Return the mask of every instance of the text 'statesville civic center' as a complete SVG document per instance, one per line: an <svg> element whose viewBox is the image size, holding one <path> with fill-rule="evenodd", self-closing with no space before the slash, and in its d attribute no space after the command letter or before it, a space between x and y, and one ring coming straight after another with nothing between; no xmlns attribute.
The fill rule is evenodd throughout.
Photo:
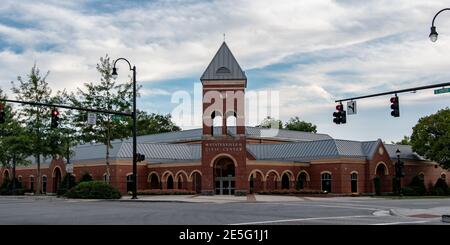
<svg viewBox="0 0 450 245"><path fill-rule="evenodd" d="M298 189L307 191L325 191L338 194L367 193L375 193L374 178L379 177L381 184L381 192L392 192L395 173L394 165L397 160L396 151L401 150L400 158L405 164L405 176L402 180L403 185L408 184L415 175L424 178L427 189L436 182L438 178L446 178L448 172L440 167L436 163L425 159L412 151L410 146L386 144L379 139L372 141L356 141L335 139L326 134L312 133L280 129L274 134L266 128L245 126L244 96L248 79L224 41L201 78L203 89L203 128L142 136L138 137L138 152L145 155L145 161L139 162L137 168L137 182L138 190L160 189L178 189L194 191L203 194L228 195L243 195L254 192L288 189ZM29 166L17 168L16 175L24 188L35 190L37 183L41 183L43 192L56 193L61 186L61 179L66 173L66 159L58 156L48 160L41 166L42 174L39 182L35 163ZM71 159L76 180L86 173L90 174L94 180L106 181L105 144L83 144L72 148L74 154ZM132 187L132 143L131 139L113 141L110 153L110 177L109 182L123 193L127 193ZM11 177L11 169L3 167L0 178ZM221 126L212 125L218 117L222 122ZM234 126L227 126L227 122L234 121Z"/></svg>

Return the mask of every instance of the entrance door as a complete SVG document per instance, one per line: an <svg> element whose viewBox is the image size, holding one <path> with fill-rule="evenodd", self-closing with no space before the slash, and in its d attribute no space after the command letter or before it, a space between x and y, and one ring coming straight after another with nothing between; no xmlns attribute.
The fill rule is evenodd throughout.
<svg viewBox="0 0 450 245"><path fill-rule="evenodd" d="M218 160L217 161L214 167L215 193L215 194L220 195L234 195L235 191L235 168L234 163L231 159L227 158L222 158Z"/></svg>
<svg viewBox="0 0 450 245"><path fill-rule="evenodd" d="M216 177L215 184L215 193L218 195L234 195L235 185L235 177L231 176L223 177Z"/></svg>

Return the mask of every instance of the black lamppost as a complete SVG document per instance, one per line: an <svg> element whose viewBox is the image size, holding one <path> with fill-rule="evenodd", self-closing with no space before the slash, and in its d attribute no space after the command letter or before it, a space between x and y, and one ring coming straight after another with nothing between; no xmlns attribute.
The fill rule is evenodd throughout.
<svg viewBox="0 0 450 245"><path fill-rule="evenodd" d="M137 142L136 138L137 130L137 122L136 101L136 67L134 66L132 67L130 63L127 59L123 58L118 58L120 59L115 60L113 66L112 74L113 78L117 78L117 72L116 65L117 61L122 60L126 61L128 64L131 71L133 71L133 107L132 116L133 124L132 128L133 138L133 172L132 179L133 183L132 190L132 199L137 199Z"/></svg>
<svg viewBox="0 0 450 245"><path fill-rule="evenodd" d="M431 31L429 37L432 42L436 42L438 37L438 33L437 33L435 25L434 27L434 22L437 16L442 12L448 10L450 10L450 8L445 8L443 9L438 12L437 12L432 21Z"/></svg>
<svg viewBox="0 0 450 245"><path fill-rule="evenodd" d="M398 182L397 183L397 192L400 196L401 194L401 183L402 171L400 157L400 153L401 153L399 149L396 150L397 162L395 164L395 172L396 178Z"/></svg>

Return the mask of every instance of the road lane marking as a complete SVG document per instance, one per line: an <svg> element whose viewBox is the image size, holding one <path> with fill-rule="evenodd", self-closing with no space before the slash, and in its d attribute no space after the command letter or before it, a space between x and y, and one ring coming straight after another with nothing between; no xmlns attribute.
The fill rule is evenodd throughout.
<svg viewBox="0 0 450 245"><path fill-rule="evenodd" d="M290 222L300 221L319 220L339 219L358 218L362 218L375 217L372 215L358 215L356 216L344 216L328 217L324 217L304 218L294 219L274 220L263 221L249 222L241 223L229 224L232 225L244 225L263 224L275 223Z"/></svg>

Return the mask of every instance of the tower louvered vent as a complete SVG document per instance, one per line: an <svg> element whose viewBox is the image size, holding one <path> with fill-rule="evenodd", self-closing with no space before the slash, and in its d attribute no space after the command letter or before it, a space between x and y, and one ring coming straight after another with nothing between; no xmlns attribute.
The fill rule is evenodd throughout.
<svg viewBox="0 0 450 245"><path fill-rule="evenodd" d="M221 67L217 69L216 73L221 74L228 74L232 72L226 67Z"/></svg>

